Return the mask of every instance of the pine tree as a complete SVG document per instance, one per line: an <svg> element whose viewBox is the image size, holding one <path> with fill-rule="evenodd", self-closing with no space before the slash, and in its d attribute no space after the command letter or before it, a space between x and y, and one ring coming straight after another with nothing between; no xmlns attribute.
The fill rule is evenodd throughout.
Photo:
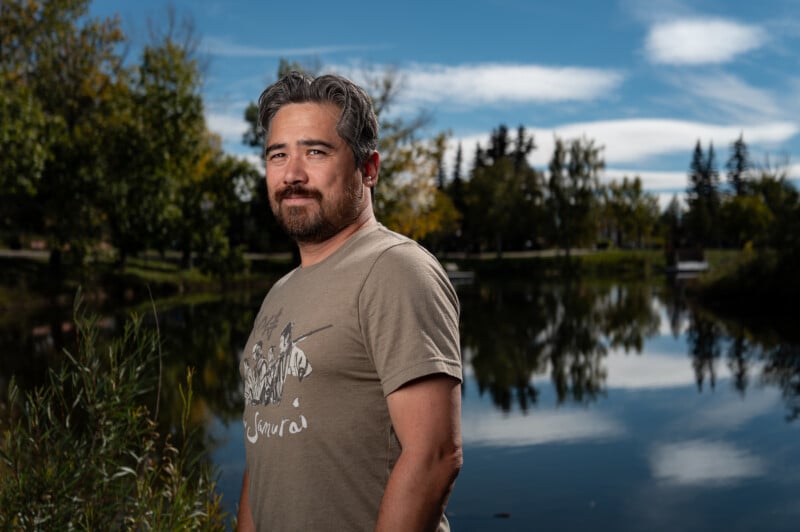
<svg viewBox="0 0 800 532"><path fill-rule="evenodd" d="M453 171L453 181L462 181L461 172L462 162L463 156L461 143L459 142L456 154L455 163Z"/></svg>
<svg viewBox="0 0 800 532"><path fill-rule="evenodd" d="M716 167L713 143L709 145L708 153L705 157L699 139L695 148L690 166L689 183L687 190L687 201L689 206L688 221L690 236L696 245L717 244L717 229L715 220L719 212L720 205L719 186L719 174Z"/></svg>
<svg viewBox="0 0 800 532"><path fill-rule="evenodd" d="M438 158L437 165L437 189L441 191L445 190L446 177L445 176L445 167L443 158L443 154Z"/></svg>
<svg viewBox="0 0 800 532"><path fill-rule="evenodd" d="M525 126L519 125L517 131L517 137L515 141L514 148L512 155L515 171L519 171L522 167L527 157L536 147L533 136L528 136L524 127Z"/></svg>
<svg viewBox="0 0 800 532"><path fill-rule="evenodd" d="M746 175L750 166L748 150L741 133L739 137L731 146L731 154L727 162L726 166L728 170L728 180L733 189L736 196L743 196L746 192Z"/></svg>

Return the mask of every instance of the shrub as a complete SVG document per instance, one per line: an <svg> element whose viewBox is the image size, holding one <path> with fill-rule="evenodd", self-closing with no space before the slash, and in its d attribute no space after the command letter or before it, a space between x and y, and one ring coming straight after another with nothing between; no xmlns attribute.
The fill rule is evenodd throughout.
<svg viewBox="0 0 800 532"><path fill-rule="evenodd" d="M186 385L180 387L183 404L182 417L172 432L162 435L146 401L157 393L160 341L157 333L145 330L135 314L128 320L120 337L108 341L99 339L96 319L83 313L76 303L75 316L78 345L75 355L65 351L64 364L48 371L47 384L23 395L12 381L7 402L13 417L0 445L0 529L97 530L225 530L225 519L210 468L206 465L193 440L197 435L188 427L189 411L192 400L192 370L187 371Z"/></svg>

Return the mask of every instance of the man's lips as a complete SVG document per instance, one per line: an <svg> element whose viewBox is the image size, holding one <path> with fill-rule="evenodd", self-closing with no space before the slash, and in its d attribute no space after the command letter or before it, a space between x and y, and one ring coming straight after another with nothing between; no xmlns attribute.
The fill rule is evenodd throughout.
<svg viewBox="0 0 800 532"><path fill-rule="evenodd" d="M319 201L321 196L317 191L298 187L287 187L277 192L276 199L280 202L284 202L290 205L295 204L304 204L313 201Z"/></svg>
<svg viewBox="0 0 800 532"><path fill-rule="evenodd" d="M285 197L280 200L282 204L285 204L289 206L296 206L308 204L317 201L312 197L308 196L304 196L290 195L292 196Z"/></svg>

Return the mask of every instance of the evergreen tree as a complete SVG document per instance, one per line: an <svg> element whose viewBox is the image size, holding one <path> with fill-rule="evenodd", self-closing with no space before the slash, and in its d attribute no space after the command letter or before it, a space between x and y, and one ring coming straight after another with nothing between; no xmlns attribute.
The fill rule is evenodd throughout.
<svg viewBox="0 0 800 532"><path fill-rule="evenodd" d="M437 189L440 191L444 191L446 186L446 181L444 159L444 153L441 153L438 158L437 165Z"/></svg>
<svg viewBox="0 0 800 532"><path fill-rule="evenodd" d="M525 162L527 157L536 147L533 136L527 136L524 126L520 125L517 130L517 134L512 155L515 171L519 171Z"/></svg>
<svg viewBox="0 0 800 532"><path fill-rule="evenodd" d="M465 188L464 181L461 176L461 171L463 156L461 143L459 143L456 153L454 166L451 179L446 188L446 193L449 197L452 204L459 216L459 225L449 239L447 246L451 248L462 249L463 245L464 225L465 201L464 197L465 193Z"/></svg>
<svg viewBox="0 0 800 532"><path fill-rule="evenodd" d="M746 192L746 179L750 164L747 146L743 139L743 135L741 133L739 137L731 146L731 154L726 164L728 171L728 180L733 189L736 196L743 196Z"/></svg>
<svg viewBox="0 0 800 532"><path fill-rule="evenodd" d="M486 155L484 151L480 145L480 143L476 143L475 153L472 170L473 172L477 169L482 167L486 165Z"/></svg>
<svg viewBox="0 0 800 532"><path fill-rule="evenodd" d="M455 162L453 172L453 181L462 181L461 173L463 161L462 144L459 142L456 154Z"/></svg>
<svg viewBox="0 0 800 532"><path fill-rule="evenodd" d="M689 234L691 244L700 246L718 244L719 238L716 220L720 208L719 175L716 168L713 144L709 145L708 153L704 156L701 144L698 139L690 165L689 184L687 191L687 201L689 208L687 215Z"/></svg>

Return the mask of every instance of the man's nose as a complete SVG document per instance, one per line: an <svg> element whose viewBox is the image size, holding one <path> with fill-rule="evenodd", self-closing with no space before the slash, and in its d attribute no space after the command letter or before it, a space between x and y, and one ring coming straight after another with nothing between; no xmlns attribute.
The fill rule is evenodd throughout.
<svg viewBox="0 0 800 532"><path fill-rule="evenodd" d="M307 182L308 178L302 157L293 156L289 158L284 176L284 182L287 184L295 184Z"/></svg>

